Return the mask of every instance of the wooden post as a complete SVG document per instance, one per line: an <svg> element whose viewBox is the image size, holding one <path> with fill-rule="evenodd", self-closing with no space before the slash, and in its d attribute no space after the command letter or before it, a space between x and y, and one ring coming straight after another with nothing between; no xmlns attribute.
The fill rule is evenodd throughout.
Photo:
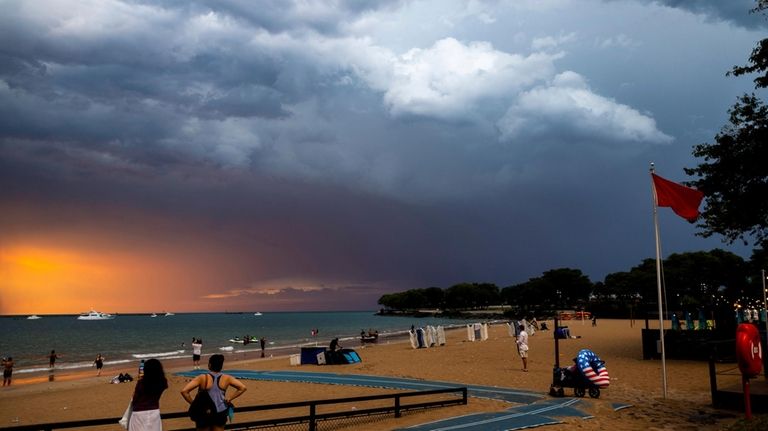
<svg viewBox="0 0 768 431"><path fill-rule="evenodd" d="M716 371L714 352L711 351L708 363L709 367L709 371L710 385L712 402L714 408L718 408L720 404L720 400L718 395Z"/></svg>
<svg viewBox="0 0 768 431"><path fill-rule="evenodd" d="M557 335L559 327L558 322L559 324L557 315L555 315L554 320L554 331L553 331L555 343L555 368L560 368L559 357L559 340Z"/></svg>

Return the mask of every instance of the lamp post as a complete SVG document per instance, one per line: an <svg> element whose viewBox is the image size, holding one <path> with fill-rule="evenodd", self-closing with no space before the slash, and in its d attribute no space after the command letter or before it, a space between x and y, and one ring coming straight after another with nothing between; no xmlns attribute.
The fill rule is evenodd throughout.
<svg viewBox="0 0 768 431"><path fill-rule="evenodd" d="M766 344L768 347L768 301L766 301L766 280L765 269L761 270L762 288L763 295L764 299L764 308L766 312L766 319L765 323L766 327ZM768 373L766 373L767 378L768 377Z"/></svg>

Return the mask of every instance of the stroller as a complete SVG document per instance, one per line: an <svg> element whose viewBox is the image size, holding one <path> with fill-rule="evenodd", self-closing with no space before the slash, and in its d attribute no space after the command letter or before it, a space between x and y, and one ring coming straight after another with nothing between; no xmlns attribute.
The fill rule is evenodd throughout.
<svg viewBox="0 0 768 431"><path fill-rule="evenodd" d="M584 397L588 391L590 398L600 398L600 388L607 388L610 380L605 364L595 353L587 349L582 349L574 360L574 365L567 367L553 369L553 381L549 392L551 396L558 397L563 397L565 394L563 388L573 388L575 397Z"/></svg>

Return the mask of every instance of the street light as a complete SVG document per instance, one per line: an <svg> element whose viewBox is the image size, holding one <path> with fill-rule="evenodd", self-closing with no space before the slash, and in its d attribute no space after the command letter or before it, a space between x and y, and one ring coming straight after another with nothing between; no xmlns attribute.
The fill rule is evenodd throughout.
<svg viewBox="0 0 768 431"><path fill-rule="evenodd" d="M765 270L761 270L762 285L762 289L764 300L764 308L766 315L766 319L765 323L766 327L766 335L767 339L766 341L768 345L768 301L766 301L766 279Z"/></svg>

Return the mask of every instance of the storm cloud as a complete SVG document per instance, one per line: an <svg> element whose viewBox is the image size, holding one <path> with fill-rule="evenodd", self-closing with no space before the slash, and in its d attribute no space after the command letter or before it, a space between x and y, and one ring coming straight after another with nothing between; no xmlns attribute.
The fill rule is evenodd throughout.
<svg viewBox="0 0 768 431"><path fill-rule="evenodd" d="M65 232L77 232L120 248L128 238L140 237L147 250L178 241L181 257L196 238L233 264L205 269L223 280L193 287L198 299L221 305L232 298L279 307L333 308L333 301L318 302L317 297L355 297L337 305L372 307L380 294L411 287L446 286L460 281L519 282L559 265L580 268L597 280L609 272L624 270L650 255L648 163L656 160L661 174L680 182L683 167L691 166L690 146L710 140L725 120L726 108L750 82L723 76L731 65L744 62L766 21L749 12L752 2L604 1L409 1L369 2L107 1L4 2L0 25L0 201L9 248L48 238L66 249ZM709 248L719 243L694 237L694 228L670 219L669 251ZM719 41L709 44L690 35Z"/></svg>

